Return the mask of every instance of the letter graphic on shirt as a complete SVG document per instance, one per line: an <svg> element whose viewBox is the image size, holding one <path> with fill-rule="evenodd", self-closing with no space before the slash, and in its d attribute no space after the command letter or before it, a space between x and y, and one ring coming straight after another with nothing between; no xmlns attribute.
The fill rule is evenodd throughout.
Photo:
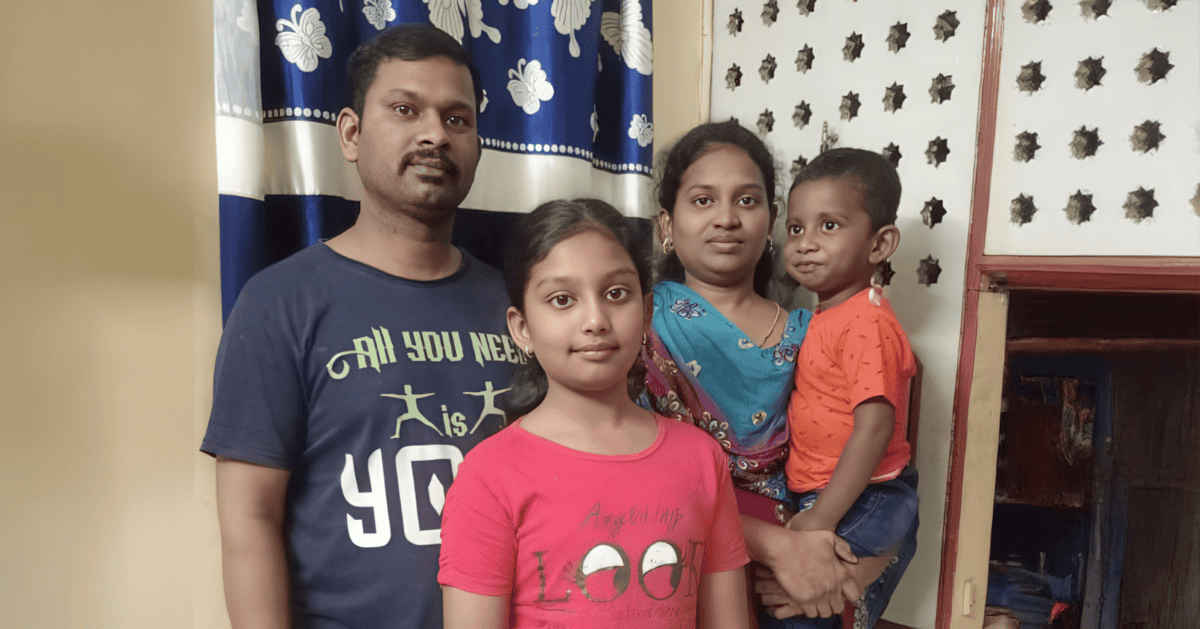
<svg viewBox="0 0 1200 629"><path fill-rule="evenodd" d="M362 520L346 514L347 527L351 541L357 546L364 548L375 548L385 546L390 540L391 532L383 470L381 450L377 449L368 456L367 466L370 483L370 491L359 491L354 466L353 455L346 453L345 458L345 465L340 477L342 490L345 498L352 506L372 509L375 528L375 533L366 533Z"/></svg>
<svg viewBox="0 0 1200 629"><path fill-rule="evenodd" d="M480 366L485 366L485 360L490 361L495 360L492 355L490 346L487 341L485 334L481 333L471 332L470 337L475 360Z"/></svg>
<svg viewBox="0 0 1200 629"><path fill-rule="evenodd" d="M639 582L643 590L650 598L660 601L667 599L674 595L678 588L684 568L682 554L677 546L669 541L661 540L651 544L644 552L640 561Z"/></svg>
<svg viewBox="0 0 1200 629"><path fill-rule="evenodd" d="M539 591L538 602L559 602L566 601L570 598L571 590L567 588L562 598L554 599L546 599L546 578L543 558L545 554L545 550L532 553L537 557L538 561Z"/></svg>
<svg viewBox="0 0 1200 629"><path fill-rule="evenodd" d="M388 329L381 326L380 328L371 328L372 337L360 337L353 340L355 349L338 353L333 356L326 365L326 370L333 379L338 380L345 378L350 370L350 366L343 358L352 355L357 356L358 369L370 368L380 373L380 365L396 362L393 345ZM339 368L335 370L334 365L340 361Z"/></svg>
<svg viewBox="0 0 1200 629"><path fill-rule="evenodd" d="M584 556L575 574L576 583L587 598L594 602L607 602L619 597L627 588L630 582L631 570L628 557L623 549L616 545L602 542L589 550Z"/></svg>
<svg viewBox="0 0 1200 629"><path fill-rule="evenodd" d="M685 565L687 569L688 583L685 596L688 597L695 596L698 591L700 579L700 569L703 561L705 542L696 540L690 540L688 556L685 560Z"/></svg>
<svg viewBox="0 0 1200 629"><path fill-rule="evenodd" d="M407 407L407 412L397 418L396 429L395 433L391 438L399 438L401 425L403 421L410 419L416 419L434 430L440 436L444 436L440 430L422 414L417 406L417 399L428 397L435 395L434 393L420 394L414 394L410 385L405 384L404 388L405 394L379 394L384 397L390 397L405 400Z"/></svg>
<svg viewBox="0 0 1200 629"><path fill-rule="evenodd" d="M396 466L399 483L401 512L405 537L413 545L439 545L441 528L421 529L417 500L420 492L416 485L413 464L417 462L442 460L449 461L452 475L456 475L459 465L463 458L462 452L455 446L446 444L410 445L401 449L396 456ZM445 500L445 487L437 477L433 476L424 494L439 515Z"/></svg>

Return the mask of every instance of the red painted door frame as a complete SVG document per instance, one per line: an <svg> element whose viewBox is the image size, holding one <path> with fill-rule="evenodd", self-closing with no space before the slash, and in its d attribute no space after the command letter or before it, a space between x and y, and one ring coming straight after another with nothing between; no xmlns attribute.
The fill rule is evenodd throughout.
<svg viewBox="0 0 1200 629"><path fill-rule="evenodd" d="M959 539L959 524L964 483L964 454L969 426L967 418L976 347L979 292L1002 282L1011 288L1071 291L1133 292L1200 292L1200 257L1117 257L989 256L984 254L998 103L1004 0L987 0L984 35L976 164L973 179L971 221L969 226L962 331L953 407L953 427L944 519L942 555L936 621L939 628L949 627L954 609L952 598Z"/></svg>

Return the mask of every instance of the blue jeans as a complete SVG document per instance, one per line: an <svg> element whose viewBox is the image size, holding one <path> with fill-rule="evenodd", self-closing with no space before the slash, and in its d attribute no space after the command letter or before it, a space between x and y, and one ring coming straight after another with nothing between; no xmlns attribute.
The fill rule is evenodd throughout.
<svg viewBox="0 0 1200 629"><path fill-rule="evenodd" d="M896 479L869 485L850 508L839 523L836 533L846 541L858 557L881 556L896 553L879 578L865 588L863 595L855 605L855 628L871 629L880 617L916 551L916 533L919 525L916 469L909 466ZM761 629L836 629L841 627L841 619L837 616L825 619L796 616L780 620L764 613L760 618ZM790 495L786 505L796 511L803 511L813 507L820 490L801 494Z"/></svg>

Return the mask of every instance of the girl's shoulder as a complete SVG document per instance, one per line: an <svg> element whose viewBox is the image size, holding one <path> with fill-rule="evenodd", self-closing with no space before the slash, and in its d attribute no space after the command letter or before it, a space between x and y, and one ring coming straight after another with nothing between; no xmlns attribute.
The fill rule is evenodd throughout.
<svg viewBox="0 0 1200 629"><path fill-rule="evenodd" d="M674 442L678 447L708 451L723 460L726 456L720 444L707 432L689 422L681 421L665 417L660 415L656 415L657 419L661 426L664 426L665 440Z"/></svg>
<svg viewBox="0 0 1200 629"><path fill-rule="evenodd" d="M498 459L503 460L509 458L512 452L520 448L528 447L528 439L529 433L518 428L515 422L511 422L492 435L487 437L470 449L464 456L464 461L488 461L489 463Z"/></svg>

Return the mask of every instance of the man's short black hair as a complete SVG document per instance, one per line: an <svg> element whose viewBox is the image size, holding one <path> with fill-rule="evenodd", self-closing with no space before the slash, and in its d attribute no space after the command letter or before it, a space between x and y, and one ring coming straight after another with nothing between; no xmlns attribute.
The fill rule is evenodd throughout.
<svg viewBox="0 0 1200 629"><path fill-rule="evenodd" d="M389 59L416 61L438 56L443 56L467 68L470 74L474 91L476 112L478 112L483 96L480 75L470 56L458 41L443 31L427 23L411 23L396 26L383 31L376 38L361 45L351 54L347 67L347 85L351 101L351 109L362 118L366 94L376 75L380 64Z"/></svg>

